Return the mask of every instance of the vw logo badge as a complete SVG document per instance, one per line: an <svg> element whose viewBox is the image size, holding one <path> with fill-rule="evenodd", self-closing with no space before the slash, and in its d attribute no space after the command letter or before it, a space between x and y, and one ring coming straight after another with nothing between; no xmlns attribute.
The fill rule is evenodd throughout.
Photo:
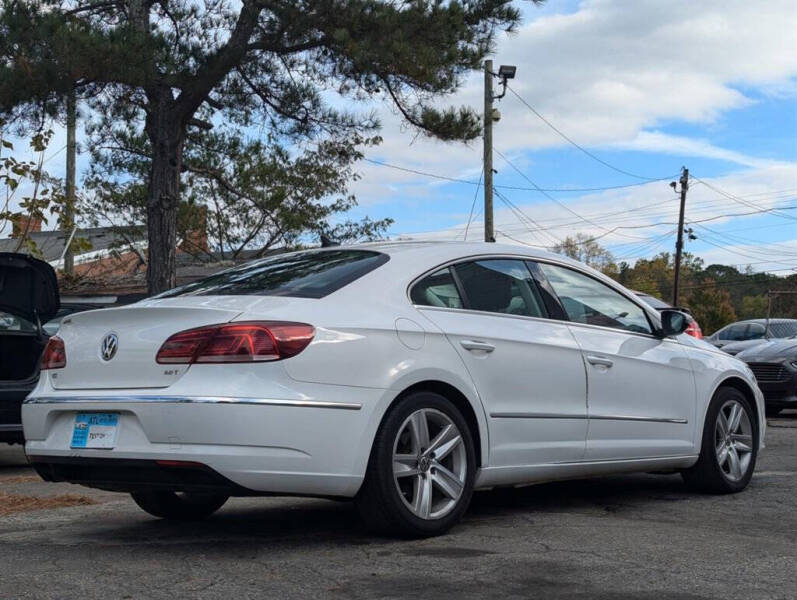
<svg viewBox="0 0 797 600"><path fill-rule="evenodd" d="M109 333L104 338L101 345L101 356L104 361L110 361L115 356L118 346L118 336L114 333Z"/></svg>

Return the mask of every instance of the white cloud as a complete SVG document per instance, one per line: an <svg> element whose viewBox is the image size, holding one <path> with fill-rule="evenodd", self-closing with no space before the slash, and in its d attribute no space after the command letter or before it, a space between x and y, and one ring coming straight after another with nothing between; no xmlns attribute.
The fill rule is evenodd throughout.
<svg viewBox="0 0 797 600"><path fill-rule="evenodd" d="M797 72L797 5L793 0L768 0L764 4L740 0L634 0L584 0L573 13L541 16L521 27L515 35L501 39L494 62L518 65L518 75L511 85L532 105L574 139L587 146L605 146L720 159L755 168L768 166L769 162L719 148L707 141L669 136L655 129L672 120L704 124L713 122L726 111L745 107L755 101L739 90L747 86L775 96L794 95ZM403 165L460 177L463 171L481 168L480 141L469 148L414 137L391 111L382 109L385 143L370 155ZM533 150L567 144L510 94L498 105L504 117L495 129L495 144L500 151ZM363 167L364 181L355 188L364 204L401 196L403 190L391 193L382 186L389 182L424 181L420 178L367 165ZM482 106L482 74L474 73L451 104ZM526 13L533 19L534 9Z"/></svg>

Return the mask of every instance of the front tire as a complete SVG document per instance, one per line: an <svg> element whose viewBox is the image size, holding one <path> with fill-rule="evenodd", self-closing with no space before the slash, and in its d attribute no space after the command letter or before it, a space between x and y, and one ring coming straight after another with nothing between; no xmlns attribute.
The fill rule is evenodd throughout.
<svg viewBox="0 0 797 600"><path fill-rule="evenodd" d="M364 482L355 503L368 528L383 534L413 537L427 537L443 534L459 521L466 510L472 496L476 465L474 444L468 425L459 410L446 398L436 393L423 391L410 394L398 401L387 415L377 433L372 449Z"/></svg>
<svg viewBox="0 0 797 600"><path fill-rule="evenodd" d="M221 494L205 493L181 493L166 491L148 491L144 492L135 492L131 495L136 504L145 511L153 516L169 520L188 521L204 519L218 510L228 500L229 496Z"/></svg>
<svg viewBox="0 0 797 600"><path fill-rule="evenodd" d="M705 422L699 459L694 466L682 472L682 476L689 487L699 491L718 494L735 493L741 491L748 485L754 470L757 457L759 438L753 411L747 398L736 388L724 387L717 391L709 406Z"/></svg>

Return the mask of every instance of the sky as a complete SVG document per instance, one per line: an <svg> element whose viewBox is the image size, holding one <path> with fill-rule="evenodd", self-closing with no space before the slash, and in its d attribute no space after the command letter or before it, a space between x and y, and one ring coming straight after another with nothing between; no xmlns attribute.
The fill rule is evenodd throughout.
<svg viewBox="0 0 797 600"><path fill-rule="evenodd" d="M501 197L495 197L497 240L545 246L579 232L599 238L620 259L632 261L674 248L679 201L669 184L687 166L693 179L687 194L686 221L698 238L685 247L709 263L747 266L784 275L797 268L797 210L759 211L779 207L797 207L797 15L795 0L739 1L588 0L580 1L550 0L541 8L523 1L524 23L514 35L499 38L493 64L512 64L519 68L506 96L496 104L503 117L493 128L495 184L502 196L518 210L509 209ZM468 146L445 144L414 136L390 110L382 110L385 142L366 156L372 160L471 182L454 183L366 163L361 166L362 179L353 187L360 204L354 215L396 219L390 233L400 237L456 239L482 239L482 189L474 185L480 180L482 147L480 139ZM474 73L451 103L481 107L483 74ZM523 101L588 153L631 176L610 168L568 142L530 110ZM537 192L535 186L547 189L626 187L594 192Z"/></svg>
<svg viewBox="0 0 797 600"><path fill-rule="evenodd" d="M549 0L541 7L518 1L525 20L515 34L499 36L493 63L517 65L517 75L505 97L496 103L502 118L494 125L495 217L498 241L548 247L577 232L596 237L620 260L633 261L674 249L679 201L670 184L686 166L692 177L687 197L686 222L698 239L687 241L686 250L703 258L707 264L720 263L783 275L797 271L797 35L797 1L701 0ZM408 129L388 103L376 103L384 140L357 168L362 178L351 185L360 205L346 217L392 218L391 238L482 240L481 139L468 145L432 141ZM482 108L483 73L474 73L447 103ZM58 130L47 165L55 175L64 171L63 132ZM416 174L376 163L383 163L438 176ZM83 155L78 168L87 166Z"/></svg>

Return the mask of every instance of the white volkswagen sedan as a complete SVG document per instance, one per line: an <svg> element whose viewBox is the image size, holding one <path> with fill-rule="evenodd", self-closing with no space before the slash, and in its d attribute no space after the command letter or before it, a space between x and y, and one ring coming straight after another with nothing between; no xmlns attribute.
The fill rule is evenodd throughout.
<svg viewBox="0 0 797 600"><path fill-rule="evenodd" d="M208 516L234 495L286 495L353 498L367 524L381 531L420 536L444 533L464 515L474 490L633 471L680 471L689 486L713 493L739 492L750 482L765 429L763 398L749 369L740 361L682 333L689 323L679 311L656 312L619 284L581 264L556 255L500 244L446 243L383 243L295 252L255 261L131 306L66 317L43 355L41 380L22 408L27 456L43 478L129 493L144 510L160 518L186 519Z"/></svg>

